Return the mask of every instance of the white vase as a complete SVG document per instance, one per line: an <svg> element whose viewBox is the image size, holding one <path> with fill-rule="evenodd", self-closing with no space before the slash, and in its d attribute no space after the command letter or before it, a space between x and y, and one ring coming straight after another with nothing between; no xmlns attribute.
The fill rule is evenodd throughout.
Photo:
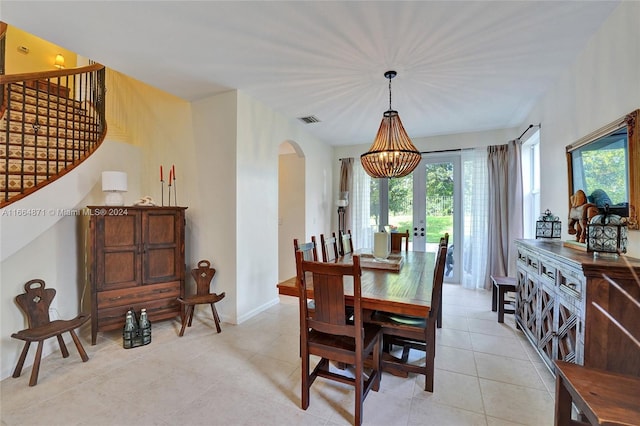
<svg viewBox="0 0 640 426"><path fill-rule="evenodd" d="M389 233L383 232L374 232L374 243L373 254L375 258L380 259L387 259L391 251L391 242Z"/></svg>

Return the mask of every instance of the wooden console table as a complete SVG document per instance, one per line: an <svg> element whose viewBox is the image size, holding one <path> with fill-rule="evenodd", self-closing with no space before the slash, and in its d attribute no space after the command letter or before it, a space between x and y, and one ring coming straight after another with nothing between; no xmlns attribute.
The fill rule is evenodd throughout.
<svg viewBox="0 0 640 426"><path fill-rule="evenodd" d="M555 360L563 361L633 376L640 376L640 360L637 356L637 350L627 344L627 338L611 325L598 320L595 304L623 319L625 327L638 331L640 323L637 318L627 318L624 313L629 311L633 300L640 301L640 259L622 256L615 259L600 257L594 258L593 254L563 247L561 241L527 240L517 240L517 250L516 321L549 368L555 373ZM632 300L619 297L610 288L610 282L605 278L605 274L617 283L631 296Z"/></svg>

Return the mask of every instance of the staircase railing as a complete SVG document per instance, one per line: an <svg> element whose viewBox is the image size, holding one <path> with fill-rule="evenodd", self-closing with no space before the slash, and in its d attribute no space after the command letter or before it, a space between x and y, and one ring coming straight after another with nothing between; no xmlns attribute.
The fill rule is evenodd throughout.
<svg viewBox="0 0 640 426"><path fill-rule="evenodd" d="M0 208L24 197L67 173L79 164L99 146L106 136L105 105L105 67L99 63L88 66L65 70L6 75L0 75L0 87L2 94L2 105L0 113L4 112L0 125Z"/></svg>

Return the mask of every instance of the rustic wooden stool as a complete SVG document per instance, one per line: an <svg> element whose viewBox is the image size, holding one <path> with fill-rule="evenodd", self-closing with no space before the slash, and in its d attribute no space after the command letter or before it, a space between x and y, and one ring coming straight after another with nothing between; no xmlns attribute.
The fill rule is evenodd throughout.
<svg viewBox="0 0 640 426"><path fill-rule="evenodd" d="M198 262L198 268L192 269L191 273L196 283L196 294L189 296L179 297L177 301L184 306L184 313L182 317L182 324L179 336L182 337L187 325L191 328L195 305L202 304L208 304L211 308L217 332L221 333L220 319L214 304L221 300L225 297L225 293L217 294L210 291L211 282L215 274L216 270L210 267L210 262L207 260L202 260Z"/></svg>
<svg viewBox="0 0 640 426"><path fill-rule="evenodd" d="M492 290L492 311L498 311L498 323L504 323L504 314L507 313L512 314L516 312L511 302L505 299L506 292L515 292L516 290L515 286L516 282L515 278L509 277L495 276L491 275L490 277L493 283Z"/></svg>
<svg viewBox="0 0 640 426"><path fill-rule="evenodd" d="M50 337L57 337L63 358L67 358L69 353L62 336L64 332L69 332L84 363L89 360L88 356L74 330L90 319L90 315L83 313L70 320L50 320L49 311L50 305L56 294L56 290L51 288L45 288L45 282L40 279L32 279L25 284L25 293L16 296L16 302L27 316L29 327L14 334L10 337L25 341L25 343L12 377L16 378L20 376L29 349L32 342L38 343L31 374L29 385L34 387L37 383L43 348L43 342Z"/></svg>

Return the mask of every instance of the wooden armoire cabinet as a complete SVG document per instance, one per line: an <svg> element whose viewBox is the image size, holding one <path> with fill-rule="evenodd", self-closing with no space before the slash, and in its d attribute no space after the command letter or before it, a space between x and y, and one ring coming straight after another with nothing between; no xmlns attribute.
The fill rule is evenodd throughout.
<svg viewBox="0 0 640 426"><path fill-rule="evenodd" d="M132 307L138 312L145 307L151 321L172 318L181 314L181 309L177 298L184 295L185 272L184 249L185 207L134 207L88 206L91 213L89 224L89 255L92 315L92 345L95 345L98 331L118 329L123 327L127 310Z"/></svg>

